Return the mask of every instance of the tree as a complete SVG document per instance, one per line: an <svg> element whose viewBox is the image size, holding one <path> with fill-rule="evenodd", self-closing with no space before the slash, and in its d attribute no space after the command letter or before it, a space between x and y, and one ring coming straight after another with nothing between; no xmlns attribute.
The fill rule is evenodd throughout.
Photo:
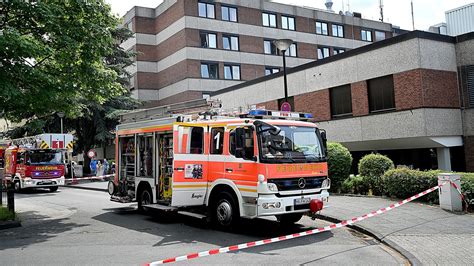
<svg viewBox="0 0 474 266"><path fill-rule="evenodd" d="M47 0L37 1L11 0L0 2L0 111L5 118L14 121L47 117L59 111L65 112L68 118L82 117L89 104L102 104L111 98L123 95L126 91L122 83L129 77L124 73L123 67L127 62L127 52L117 49L117 36L128 38L125 29L118 29L119 21L110 11L110 7L101 0L90 1L70 0Z"/></svg>

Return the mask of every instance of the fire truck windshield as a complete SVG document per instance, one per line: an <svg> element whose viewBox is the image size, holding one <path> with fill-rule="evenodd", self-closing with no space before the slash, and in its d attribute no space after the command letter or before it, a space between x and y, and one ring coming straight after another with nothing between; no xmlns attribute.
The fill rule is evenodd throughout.
<svg viewBox="0 0 474 266"><path fill-rule="evenodd" d="M27 162L31 165L58 165L63 164L62 155L61 151L47 150L30 150L32 151L28 151L28 157Z"/></svg>
<svg viewBox="0 0 474 266"><path fill-rule="evenodd" d="M307 127L285 126L281 126L276 130L263 130L259 132L259 142L261 145L261 153L262 161L270 163L293 163L316 162L325 161L324 154L320 139L315 128Z"/></svg>

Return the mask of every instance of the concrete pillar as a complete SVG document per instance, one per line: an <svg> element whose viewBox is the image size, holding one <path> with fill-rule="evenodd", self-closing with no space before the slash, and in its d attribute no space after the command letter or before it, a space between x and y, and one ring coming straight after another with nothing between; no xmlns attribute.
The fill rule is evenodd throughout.
<svg viewBox="0 0 474 266"><path fill-rule="evenodd" d="M451 166L450 149L448 148L437 148L437 153L438 169L447 171L451 171Z"/></svg>

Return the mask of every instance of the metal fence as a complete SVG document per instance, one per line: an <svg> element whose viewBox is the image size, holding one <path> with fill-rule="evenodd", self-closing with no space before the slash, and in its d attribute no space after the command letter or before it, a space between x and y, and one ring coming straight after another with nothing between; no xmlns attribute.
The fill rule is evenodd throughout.
<svg viewBox="0 0 474 266"><path fill-rule="evenodd" d="M12 212L16 211L15 210L14 197L14 190L12 186L4 180L4 169L0 167L0 206L5 206Z"/></svg>

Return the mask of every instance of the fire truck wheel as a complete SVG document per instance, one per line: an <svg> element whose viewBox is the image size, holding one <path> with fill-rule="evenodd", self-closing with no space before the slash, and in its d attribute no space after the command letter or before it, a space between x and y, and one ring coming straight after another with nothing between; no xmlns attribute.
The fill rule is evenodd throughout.
<svg viewBox="0 0 474 266"><path fill-rule="evenodd" d="M55 187L49 187L50 192L56 192L58 190L58 186L53 186Z"/></svg>
<svg viewBox="0 0 474 266"><path fill-rule="evenodd" d="M137 199L138 203L138 210L140 211L144 211L143 206L152 203L152 196L151 192L148 188L144 188L139 194L139 198Z"/></svg>
<svg viewBox="0 0 474 266"><path fill-rule="evenodd" d="M16 192L20 192L22 190L21 185L19 180L15 180L17 181L14 181L14 188Z"/></svg>
<svg viewBox="0 0 474 266"><path fill-rule="evenodd" d="M217 199L215 203L212 211L213 215L213 220L216 225L221 228L226 229L230 228L238 223L240 217L239 210L237 206L236 201L233 196L229 192L223 191L218 194L216 198Z"/></svg>
<svg viewBox="0 0 474 266"><path fill-rule="evenodd" d="M285 214L277 216L278 221L283 225L291 225L297 222L302 218L303 214L304 213L293 213L289 214Z"/></svg>

